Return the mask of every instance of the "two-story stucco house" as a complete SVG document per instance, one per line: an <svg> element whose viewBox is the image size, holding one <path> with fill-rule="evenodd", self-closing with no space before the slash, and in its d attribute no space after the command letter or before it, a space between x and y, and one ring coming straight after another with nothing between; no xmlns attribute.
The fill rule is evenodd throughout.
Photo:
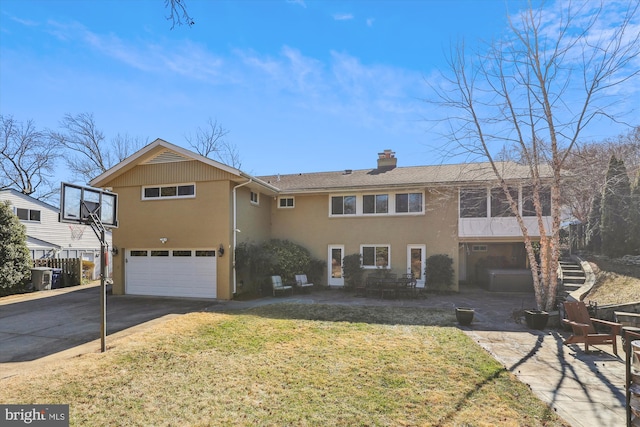
<svg viewBox="0 0 640 427"><path fill-rule="evenodd" d="M26 228L27 240L27 246L31 254L32 259L53 258L78 258L93 262L94 266L93 278L99 277L101 244L89 225L63 223L59 222L59 208L46 203L12 189L0 190L0 202L9 201L14 212ZM112 244L110 231L106 236L108 245Z"/></svg>
<svg viewBox="0 0 640 427"><path fill-rule="evenodd" d="M343 286L342 257L354 253L361 253L364 269L389 268L400 273L413 272L423 285L426 259L432 254L446 254L453 258L457 277L456 283L475 280L475 265L480 258L489 256L505 258L513 267L526 268L522 236L514 218L504 207L504 197L492 188L498 186L489 165L481 163L457 165L399 167L394 153L387 149L372 160L372 169L255 177L162 140L158 139L92 181L94 187L108 188L119 195L119 228L113 230L113 243L120 251L114 258L114 293L231 299L237 290L232 253L239 242L257 242L271 238L286 239L306 247L315 258L327 260L324 285ZM531 222L530 235L537 236L535 216L526 217L531 208L520 182L529 175L527 168L511 163L501 163L525 218Z"/></svg>

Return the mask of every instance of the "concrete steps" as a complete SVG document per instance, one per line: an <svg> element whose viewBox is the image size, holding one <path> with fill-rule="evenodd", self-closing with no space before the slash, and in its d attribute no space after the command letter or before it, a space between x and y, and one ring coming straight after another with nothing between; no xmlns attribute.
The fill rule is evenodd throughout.
<svg viewBox="0 0 640 427"><path fill-rule="evenodd" d="M561 291L563 297L578 289L585 284L586 278L585 273L579 263L571 260L562 260L559 262L560 270L560 275L562 287Z"/></svg>

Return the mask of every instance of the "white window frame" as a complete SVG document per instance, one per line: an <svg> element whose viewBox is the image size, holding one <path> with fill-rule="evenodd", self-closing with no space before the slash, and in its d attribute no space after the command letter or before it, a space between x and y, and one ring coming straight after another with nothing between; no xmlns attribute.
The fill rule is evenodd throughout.
<svg viewBox="0 0 640 427"><path fill-rule="evenodd" d="M38 209L23 208L15 207L14 209L14 213L17 217L18 215L19 220L25 222L40 223L42 218L42 211ZM27 219L25 219L19 218L18 214L18 210L23 210L27 211ZM34 212L38 212L38 215L40 219L37 220L31 219L31 213Z"/></svg>
<svg viewBox="0 0 640 427"><path fill-rule="evenodd" d="M355 194L330 194L329 197L329 217L352 217L357 216L361 205L358 201L359 197ZM355 208L354 213L344 214L346 213L338 214L333 214L333 197L341 197L343 205L343 213L344 211L344 199L347 197L354 197L355 201Z"/></svg>
<svg viewBox="0 0 640 427"><path fill-rule="evenodd" d="M183 199L192 198L196 198L196 185L194 181L189 183L166 184L160 185L150 185L142 186L141 193L141 198L143 201L160 200ZM178 195L178 188L186 186L193 186L193 194L185 195ZM162 188L168 188L171 187L176 187L176 196L162 196ZM145 196L145 190L152 188L159 188L159 197L149 197Z"/></svg>
<svg viewBox="0 0 640 427"><path fill-rule="evenodd" d="M391 244L360 244L360 253L362 261L361 261L363 269L379 269L377 268L390 269L391 267ZM377 266L377 257L375 261L376 265L364 265L364 248L373 248L377 253L377 248L387 248L387 263L386 267L381 267Z"/></svg>
<svg viewBox="0 0 640 427"><path fill-rule="evenodd" d="M291 209L295 208L295 197L287 197L283 196L278 198L278 206L276 206L280 209ZM291 203L291 205L286 204L289 200ZM284 207L282 204L283 201L285 201L285 205Z"/></svg>
<svg viewBox="0 0 640 427"><path fill-rule="evenodd" d="M255 205L259 205L260 197L260 193L252 191L250 191L250 200L251 204Z"/></svg>
<svg viewBox="0 0 640 427"><path fill-rule="evenodd" d="M426 205L425 202L425 191L407 191L405 192L399 192L393 193L393 212L397 215L420 215L424 214ZM399 212L397 209L397 205L396 200L397 196L402 194L406 194L408 198L407 202L408 204L408 212ZM411 205L409 199L412 194L421 194L421 201L420 211L411 211L410 208ZM391 208L391 200L389 204Z"/></svg>
<svg viewBox="0 0 640 427"><path fill-rule="evenodd" d="M362 194L362 214L367 216L372 215L389 215L391 211L391 198L389 193L379 193L375 194ZM387 208L386 212L377 212L378 200L378 196L387 196ZM367 197L374 197L374 212L364 212L365 205L364 198ZM395 195L393 197L395 200ZM357 200L356 203L357 206Z"/></svg>

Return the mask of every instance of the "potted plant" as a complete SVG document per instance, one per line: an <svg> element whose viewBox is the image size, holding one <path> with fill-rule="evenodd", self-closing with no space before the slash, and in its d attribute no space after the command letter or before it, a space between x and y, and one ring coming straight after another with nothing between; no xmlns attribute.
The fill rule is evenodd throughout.
<svg viewBox="0 0 640 427"><path fill-rule="evenodd" d="M545 329L547 325L549 317L549 313L545 311L539 310L525 310L525 319L528 327L532 329L541 330Z"/></svg>
<svg viewBox="0 0 640 427"><path fill-rule="evenodd" d="M459 324L463 326L468 326L472 323L474 316L474 309L466 307L458 307L455 309L456 319Z"/></svg>

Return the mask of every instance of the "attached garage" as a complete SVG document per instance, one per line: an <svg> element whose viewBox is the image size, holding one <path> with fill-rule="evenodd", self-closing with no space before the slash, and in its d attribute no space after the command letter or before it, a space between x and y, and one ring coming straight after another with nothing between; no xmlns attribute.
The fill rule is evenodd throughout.
<svg viewBox="0 0 640 427"><path fill-rule="evenodd" d="M126 281L125 279L126 294L137 295L204 298L216 298L216 251L212 249L192 249L170 250L146 249L132 249L126 251L125 270Z"/></svg>

